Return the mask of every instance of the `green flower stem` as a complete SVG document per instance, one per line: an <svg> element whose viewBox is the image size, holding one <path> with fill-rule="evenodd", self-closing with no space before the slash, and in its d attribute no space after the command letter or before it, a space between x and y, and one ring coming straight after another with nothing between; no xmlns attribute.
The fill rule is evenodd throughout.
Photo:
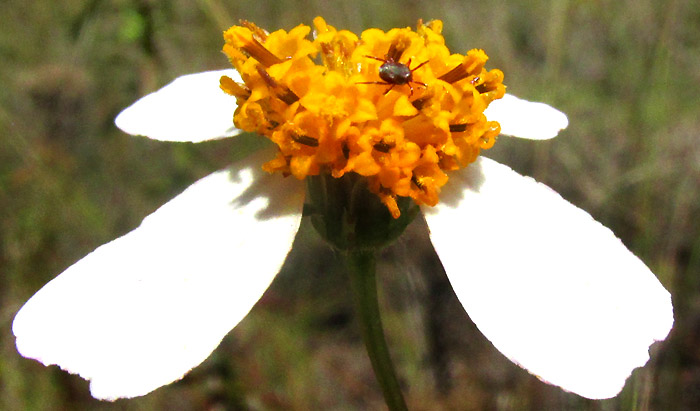
<svg viewBox="0 0 700 411"><path fill-rule="evenodd" d="M376 280L376 259L374 250L363 250L359 251L347 251L342 253L350 275L351 284L354 296L356 309L360 322L362 334L375 375L380 385L389 410L394 411L407 409L391 360L385 339L379 310Z"/></svg>

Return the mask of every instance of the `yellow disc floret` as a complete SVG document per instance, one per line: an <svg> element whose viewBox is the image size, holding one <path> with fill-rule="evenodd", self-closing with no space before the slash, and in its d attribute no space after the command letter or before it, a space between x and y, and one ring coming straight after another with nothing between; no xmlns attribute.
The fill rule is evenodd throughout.
<svg viewBox="0 0 700 411"><path fill-rule="evenodd" d="M504 96L503 74L499 69L486 70L484 66L488 58L482 50L472 49L465 55L451 54L445 45L440 21L419 22L417 29L366 30L359 37L348 31L335 29L318 16L314 21L314 40L309 40L310 27L301 25L289 31L280 30L269 33L249 22L231 28L224 33L225 43L223 50L242 77L243 84L225 76L221 78L221 89L237 98L238 106L234 115L234 124L240 129L259 133L271 139L279 148L278 156L262 167L269 172L279 172L299 178L326 173L338 178L350 172L365 176L370 190L378 196L396 219L400 214L396 201L397 196L410 197L418 204L436 205L441 188L448 180L446 172L463 167L476 160L480 150L492 147L500 131L500 125L494 121L488 121L483 113L490 102Z"/></svg>

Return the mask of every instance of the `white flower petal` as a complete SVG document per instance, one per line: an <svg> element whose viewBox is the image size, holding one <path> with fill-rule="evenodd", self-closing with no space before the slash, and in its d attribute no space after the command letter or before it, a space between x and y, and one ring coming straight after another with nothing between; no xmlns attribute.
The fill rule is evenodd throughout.
<svg viewBox="0 0 700 411"><path fill-rule="evenodd" d="M500 122L501 128L501 134L528 139L539 140L550 139L556 137L560 130L565 129L568 125L568 120L565 114L544 103L532 102L507 94L503 98L493 101L484 112L488 120Z"/></svg>
<svg viewBox="0 0 700 411"><path fill-rule="evenodd" d="M242 132L233 126L233 116L236 106L236 99L222 91L219 86L219 79L224 74L239 82L240 75L233 69L228 69L181 76L159 90L143 97L121 112L115 120L115 124L126 133L145 136L156 140L182 142L197 142L234 136Z"/></svg>
<svg viewBox="0 0 700 411"><path fill-rule="evenodd" d="M219 171L200 180L144 220L140 227L122 237L100 247L47 284L29 300L16 316L13 325L18 350L23 356L36 359L46 365L56 364L91 381L91 393L95 398L112 400L117 398L141 396L178 379L209 356L223 338L249 311L266 289L279 270L291 246L300 222L304 187L294 180L260 171L260 162L251 162L239 171Z"/></svg>
<svg viewBox="0 0 700 411"><path fill-rule="evenodd" d="M470 317L487 338L510 359L544 380L585 397L598 399L616 396L634 367L642 366L649 360L648 349L653 342L666 337L673 324L671 297L648 268L621 243L610 230L594 220L589 214L567 202L550 188L489 159L481 158L461 172L452 174L441 195L441 201L436 207L423 209L430 231L431 239L457 295Z"/></svg>

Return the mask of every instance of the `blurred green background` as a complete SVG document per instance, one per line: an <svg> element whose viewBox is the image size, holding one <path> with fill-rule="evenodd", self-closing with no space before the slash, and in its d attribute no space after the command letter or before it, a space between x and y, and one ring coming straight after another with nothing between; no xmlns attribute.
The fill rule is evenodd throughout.
<svg viewBox="0 0 700 411"><path fill-rule="evenodd" d="M3 0L0 4L0 360L0 410L105 409L252 409L382 409L382 403L355 323L346 278L314 233L304 226L283 272L250 314L207 361L182 380L142 398L106 403L91 399L85 381L16 354L10 323L19 307L46 282L99 245L133 229L147 215L198 178L224 166L245 147L246 138L200 144L168 144L130 137L117 130L112 120L121 109L181 74L227 67L220 32L244 18L268 29L291 28L322 14L332 26L354 30L414 26L418 18L443 20L446 40L454 52L483 47L491 58L488 67L503 69L510 93L532 100L546 101L569 114L570 126L557 140L539 143L503 138L487 154L549 185L609 227L650 266L674 298L676 325L667 341L653 347L651 363L635 372L620 397L604 401L589 401L544 384L505 359L480 334L459 305L425 236L425 227L418 222L395 245L385 251L380 274L387 335L412 410L502 409L676 410L700 408L700 115L700 3L693 0L428 1L368 0L364 1L80 0L45 1Z"/></svg>

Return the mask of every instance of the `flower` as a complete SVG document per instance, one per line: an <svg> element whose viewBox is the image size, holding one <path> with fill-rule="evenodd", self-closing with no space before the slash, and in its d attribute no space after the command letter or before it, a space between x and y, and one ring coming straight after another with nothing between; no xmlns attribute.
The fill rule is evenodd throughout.
<svg viewBox="0 0 700 411"><path fill-rule="evenodd" d="M552 138L569 123L565 115L543 103L531 103L506 94L501 71L485 71L486 54L476 49L462 55L449 53L440 34L441 22L419 23L418 29L367 30L360 36L336 30L317 17L315 40L307 40L308 26L268 33L249 22L227 30L224 50L236 69L187 75L134 103L119 115L115 124L128 133L162 140L197 142L233 136L242 129L255 131L273 140L277 157L266 150L200 180L146 218L137 229L96 249L43 287L19 311L12 326L20 354L88 378L93 397L109 400L140 396L179 379L211 354L226 334L241 321L269 286L285 259L300 223L305 199L302 178L319 174L340 177L352 173L366 177L369 190L379 197L393 219L401 218L404 212L399 202L408 197L419 206L429 226L431 239L458 298L479 329L504 355L541 379L588 398L615 397L634 368L647 363L649 345L666 337L673 324L671 297L651 272L612 232L547 187L477 154L493 145L498 133L534 139ZM315 64L311 57L319 54L323 64Z"/></svg>

